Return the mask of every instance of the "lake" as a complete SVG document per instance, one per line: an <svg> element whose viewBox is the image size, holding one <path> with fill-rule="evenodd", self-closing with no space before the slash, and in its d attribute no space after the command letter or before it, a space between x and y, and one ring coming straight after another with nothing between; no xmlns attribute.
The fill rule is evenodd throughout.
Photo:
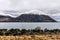
<svg viewBox="0 0 60 40"><path fill-rule="evenodd" d="M38 26L42 28L43 29L47 28L50 29L56 29L56 28L60 29L60 23L59 22L55 23L57 22L43 22L35 23L37 22L33 23L31 23L27 22L29 23L25 22L27 23L19 22L0 22L0 29L9 29L13 28L26 29L33 29L37 27Z"/></svg>

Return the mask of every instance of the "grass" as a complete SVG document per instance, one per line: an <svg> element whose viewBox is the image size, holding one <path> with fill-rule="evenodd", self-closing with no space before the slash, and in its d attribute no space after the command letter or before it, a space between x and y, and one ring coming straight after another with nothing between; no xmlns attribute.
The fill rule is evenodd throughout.
<svg viewBox="0 0 60 40"><path fill-rule="evenodd" d="M46 34L48 35L27 35L15 36L0 36L0 40L60 40L60 35L59 34L55 35L57 34L52 35Z"/></svg>

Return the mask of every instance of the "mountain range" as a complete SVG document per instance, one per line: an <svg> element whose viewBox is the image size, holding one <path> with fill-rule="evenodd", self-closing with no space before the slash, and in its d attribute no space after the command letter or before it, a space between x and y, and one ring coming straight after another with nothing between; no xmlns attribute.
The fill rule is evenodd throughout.
<svg viewBox="0 0 60 40"><path fill-rule="evenodd" d="M23 14L15 18L8 16L6 16L0 15L0 22L56 22L56 21L47 15L42 15L30 14Z"/></svg>
<svg viewBox="0 0 60 40"><path fill-rule="evenodd" d="M50 15L39 10L33 10L25 12L15 11L11 10L13 11L4 10L2 11L0 11L0 22L56 22L56 20L55 20L49 16ZM15 17L16 15L17 17ZM18 15L19 16L17 16L17 15Z"/></svg>

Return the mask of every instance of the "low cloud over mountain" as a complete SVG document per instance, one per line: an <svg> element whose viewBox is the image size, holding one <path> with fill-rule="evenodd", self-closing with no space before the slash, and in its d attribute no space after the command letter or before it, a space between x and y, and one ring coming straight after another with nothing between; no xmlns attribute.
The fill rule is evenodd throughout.
<svg viewBox="0 0 60 40"><path fill-rule="evenodd" d="M47 15L54 19L54 20L59 21L60 21L60 11L58 10L51 10L53 11L49 10L39 10L33 9L35 10L29 10L25 11L27 10L23 11L19 11L9 10L0 10L0 15L7 16L9 16L15 18L23 14L30 14L43 15Z"/></svg>
<svg viewBox="0 0 60 40"><path fill-rule="evenodd" d="M56 21L47 15L43 15L31 14L23 14L15 18L13 18L9 16L1 16L0 14L0 22L56 22Z"/></svg>

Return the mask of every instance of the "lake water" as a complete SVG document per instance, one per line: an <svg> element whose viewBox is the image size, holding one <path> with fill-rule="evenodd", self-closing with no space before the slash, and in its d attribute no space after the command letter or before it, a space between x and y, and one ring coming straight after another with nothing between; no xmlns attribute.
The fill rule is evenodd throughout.
<svg viewBox="0 0 60 40"><path fill-rule="evenodd" d="M25 29L23 28L28 29L33 29L38 26L39 26L43 29L47 28L50 29L56 29L56 28L60 29L60 23L57 22L56 24L55 22L53 23L49 22L51 23L47 22L49 23L42 22L44 23L23 23L19 22L21 23L17 22L13 22L15 23L11 22L10 23L8 22L4 23L6 22L1 22L0 25L0 29L9 29L14 28Z"/></svg>

